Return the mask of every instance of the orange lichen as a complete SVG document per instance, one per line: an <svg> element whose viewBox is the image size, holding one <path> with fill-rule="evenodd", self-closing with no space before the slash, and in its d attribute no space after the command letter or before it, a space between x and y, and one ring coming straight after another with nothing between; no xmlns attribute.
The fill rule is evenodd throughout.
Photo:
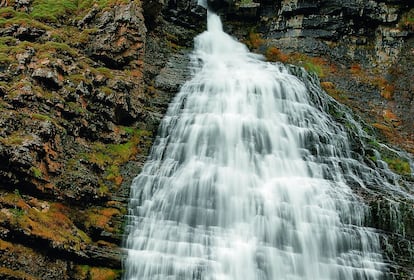
<svg viewBox="0 0 414 280"><path fill-rule="evenodd" d="M111 280L116 278L117 277L117 273L113 270L105 268L101 268L93 267L90 270L90 279L95 280Z"/></svg>
<svg viewBox="0 0 414 280"><path fill-rule="evenodd" d="M4 279L15 279L34 280L39 280L39 278L33 277L33 276L19 270L14 270L4 267L0 267L0 277L4 276Z"/></svg>
<svg viewBox="0 0 414 280"><path fill-rule="evenodd" d="M110 220L115 216L121 215L120 211L118 209L112 208L92 208L87 214L85 224L86 227L93 227L100 228L109 232L115 231L114 230L114 229L110 224Z"/></svg>
<svg viewBox="0 0 414 280"><path fill-rule="evenodd" d="M250 32L249 35L249 41L247 43L250 47L256 49L263 45L265 42L265 41L261 36L259 33L254 32Z"/></svg>
<svg viewBox="0 0 414 280"><path fill-rule="evenodd" d="M391 110L384 110L382 115L384 119L387 123L391 123L392 125L396 127L401 125L402 122L401 121Z"/></svg>
<svg viewBox="0 0 414 280"><path fill-rule="evenodd" d="M372 126L376 128L388 138L392 139L394 136L394 129L391 127L387 125L380 123L373 123Z"/></svg>
<svg viewBox="0 0 414 280"><path fill-rule="evenodd" d="M142 78L143 76L143 75L142 71L137 69L134 69L130 71L130 75L135 78Z"/></svg>
<svg viewBox="0 0 414 280"><path fill-rule="evenodd" d="M359 64L355 64L355 63L351 65L350 69L350 73L356 75L360 74L362 70L361 66Z"/></svg>
<svg viewBox="0 0 414 280"><path fill-rule="evenodd" d="M8 220L12 229L23 230L24 235L29 235L40 239L47 240L52 243L61 245L68 244L75 248L80 248L82 243L89 243L90 239L86 234L77 228L69 218L69 209L61 203L50 203L35 201L35 204L32 198L27 201L17 193L7 193L0 196L0 203L4 208L0 216L0 220ZM44 207L37 207L34 205L44 205Z"/></svg>
<svg viewBox="0 0 414 280"><path fill-rule="evenodd" d="M326 91L330 90L334 90L335 89L335 85L331 82L321 82L320 84L322 88Z"/></svg>
<svg viewBox="0 0 414 280"><path fill-rule="evenodd" d="M395 89L394 85L388 84L386 84L381 90L381 96L388 100L390 100L392 99L394 95L394 91Z"/></svg>
<svg viewBox="0 0 414 280"><path fill-rule="evenodd" d="M9 250L13 248L14 247L12 243L5 241L1 239L0 240L0 251Z"/></svg>
<svg viewBox="0 0 414 280"><path fill-rule="evenodd" d="M289 57L288 55L284 53L279 49L275 47L269 47L267 50L265 55L268 60L271 61L279 61L283 63L285 63L288 61Z"/></svg>

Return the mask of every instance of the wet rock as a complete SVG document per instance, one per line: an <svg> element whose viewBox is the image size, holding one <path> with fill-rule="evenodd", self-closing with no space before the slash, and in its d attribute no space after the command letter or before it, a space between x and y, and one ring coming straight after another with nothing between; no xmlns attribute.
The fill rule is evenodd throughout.
<svg viewBox="0 0 414 280"><path fill-rule="evenodd" d="M62 86L62 82L59 80L57 72L53 70L46 68L39 68L34 70L31 76L31 77L35 79L41 83L45 86L52 89L58 89Z"/></svg>
<svg viewBox="0 0 414 280"><path fill-rule="evenodd" d="M16 24L3 28L0 28L0 34L3 36L11 36L23 41L31 41L31 42L35 41L39 38L46 33L46 30L35 27L30 27L20 26Z"/></svg>
<svg viewBox="0 0 414 280"><path fill-rule="evenodd" d="M152 23L155 21L160 14L161 10L163 9L166 4L166 1L164 0L150 0L143 3L143 8L144 12L143 14L147 22Z"/></svg>
<svg viewBox="0 0 414 280"><path fill-rule="evenodd" d="M202 26L200 23L204 22L206 14L206 9L198 5L198 0L179 0L177 1L169 0L163 11L166 18L179 26L192 29L197 29L201 30Z"/></svg>
<svg viewBox="0 0 414 280"><path fill-rule="evenodd" d="M15 0L17 1L12 1L14 2L14 6L16 10L19 10L27 12L29 11L30 3L31 5L32 0Z"/></svg>
<svg viewBox="0 0 414 280"><path fill-rule="evenodd" d="M51 256L46 256L31 248L16 244L11 243L0 239L0 264L3 268L0 272L1 279L33 279L37 276L43 279L68 279L67 274L70 267L65 260L55 259ZM3 269L7 267L9 269Z"/></svg>
<svg viewBox="0 0 414 280"><path fill-rule="evenodd" d="M177 92L187 79L190 75L189 66L189 53L178 53L171 57L155 79L155 86L158 88L168 92Z"/></svg>
<svg viewBox="0 0 414 280"><path fill-rule="evenodd" d="M99 10L95 5L77 24L78 27L81 27L86 26L92 22L95 19L99 12Z"/></svg>
<svg viewBox="0 0 414 280"><path fill-rule="evenodd" d="M97 265L98 265L102 262L106 263L109 267L116 268L120 268L121 264L122 255L120 250L114 250L109 248L94 246L88 246L85 250L89 258L94 260L96 266Z"/></svg>
<svg viewBox="0 0 414 280"><path fill-rule="evenodd" d="M23 66L27 65L31 60L35 53L35 51L33 48L29 47L28 47L25 52L16 54L16 58L19 64Z"/></svg>
<svg viewBox="0 0 414 280"><path fill-rule="evenodd" d="M110 68L121 69L132 63L136 65L139 63L138 60L142 60L144 50L146 29L140 6L134 3L127 4L129 5L116 6L111 10L105 12L89 25L94 26L99 29L95 34L91 36L90 40L86 47L86 53L93 58L100 61Z"/></svg>
<svg viewBox="0 0 414 280"><path fill-rule="evenodd" d="M13 35L20 40L30 41L34 41L38 38L42 36L46 31L42 29L30 27L24 27L20 26L16 31L17 32Z"/></svg>

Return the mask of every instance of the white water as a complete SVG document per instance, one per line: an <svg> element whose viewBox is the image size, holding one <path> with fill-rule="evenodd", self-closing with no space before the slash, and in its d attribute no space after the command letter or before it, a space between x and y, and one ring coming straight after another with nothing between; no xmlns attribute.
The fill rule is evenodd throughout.
<svg viewBox="0 0 414 280"><path fill-rule="evenodd" d="M196 38L193 56L194 76L184 86L171 105L160 127L160 133L142 172L134 181L132 188L127 242L128 256L125 262L125 279L179 279L228 280L309 279L322 280L383 279L386 268L382 262L377 234L362 226L365 209L345 183L341 159L346 158L349 151L346 133L323 112L315 108L309 99L306 87L282 66L261 61L257 55L249 53L246 47L223 32L219 16L208 14L208 30Z"/></svg>

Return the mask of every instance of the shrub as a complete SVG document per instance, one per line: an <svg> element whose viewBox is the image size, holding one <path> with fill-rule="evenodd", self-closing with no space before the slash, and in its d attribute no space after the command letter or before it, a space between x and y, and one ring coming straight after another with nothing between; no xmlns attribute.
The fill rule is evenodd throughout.
<svg viewBox="0 0 414 280"><path fill-rule="evenodd" d="M250 33L249 31L249 36L247 44L250 48L256 49L258 48L265 43L265 41L261 36L260 34L252 31Z"/></svg>
<svg viewBox="0 0 414 280"><path fill-rule="evenodd" d="M400 158L388 158L386 157L382 159L388 164L389 168L398 174L403 175L407 175L411 174L411 169L408 161L405 160Z"/></svg>
<svg viewBox="0 0 414 280"><path fill-rule="evenodd" d="M269 47L266 51L266 55L265 53L266 58L270 61L279 61L283 63L285 63L288 61L289 57L289 56L285 54L279 49L275 47Z"/></svg>

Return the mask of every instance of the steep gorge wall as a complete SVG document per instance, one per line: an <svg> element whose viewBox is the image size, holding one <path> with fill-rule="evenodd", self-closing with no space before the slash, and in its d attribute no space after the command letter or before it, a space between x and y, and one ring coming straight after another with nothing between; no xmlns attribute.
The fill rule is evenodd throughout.
<svg viewBox="0 0 414 280"><path fill-rule="evenodd" d="M414 151L414 82L413 70L414 30L414 5L413 1L397 0L392 1L376 0L349 0L345 1L327 0L318 1L308 0L257 1L260 5L251 20L250 36L255 35L253 44L257 51L264 53L268 58L301 65L311 71L317 72L328 92L338 100L349 105L363 115L383 133L388 140L412 152ZM213 1L220 11L227 15L229 21L238 20L241 8L235 10L229 7L226 1Z"/></svg>
<svg viewBox="0 0 414 280"><path fill-rule="evenodd" d="M122 243L130 184L145 160L160 121L172 97L189 74L187 57L194 35L202 30L205 11L200 8L193 12L183 3L177 12L162 3L147 1L106 0L88 1L9 0L0 2L0 244L0 279L120 279L122 272ZM168 22L160 14L162 8L167 15Z"/></svg>
<svg viewBox="0 0 414 280"><path fill-rule="evenodd" d="M1 1L0 14L0 195L0 279L114 279L120 275L121 263L120 247L129 186L150 146L154 127L146 118L151 118L146 105L148 99L145 95L142 66L145 53L146 30L140 1Z"/></svg>

